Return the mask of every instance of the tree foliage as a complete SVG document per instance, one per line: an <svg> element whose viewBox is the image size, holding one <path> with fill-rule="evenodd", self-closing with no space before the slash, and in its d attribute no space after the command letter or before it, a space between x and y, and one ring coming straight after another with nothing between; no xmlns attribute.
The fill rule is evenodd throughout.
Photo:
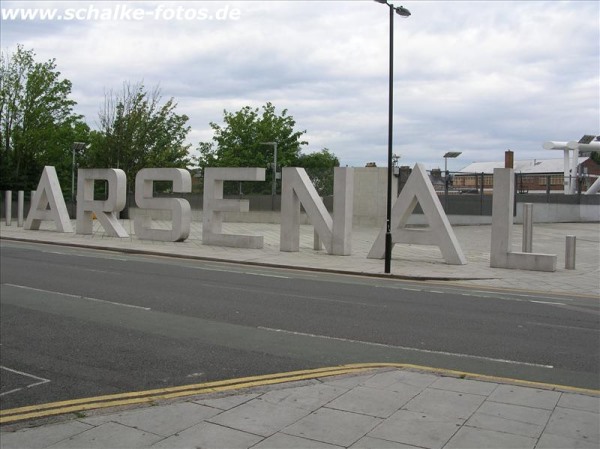
<svg viewBox="0 0 600 449"><path fill-rule="evenodd" d="M224 110L224 127L211 121L210 125L214 133L212 141L206 142L200 142L198 149L200 153L198 164L201 168L210 167L268 167L266 183L252 183L246 191L251 191L255 193L269 193L274 174L272 168L274 157L274 146L264 142L277 142L277 167L288 166L296 166L300 156L301 147L308 144L301 138L306 131L295 131L296 121L288 113L286 108L278 115L273 104L269 102L260 109L247 106L234 113Z"/></svg>
<svg viewBox="0 0 600 449"><path fill-rule="evenodd" d="M0 58L0 190L30 190L36 187L44 165L55 165L62 188L69 188L72 165L71 150L73 141L86 139L89 128L81 121L82 117L72 112L76 102L70 98L72 84L69 80L61 78L54 59L43 62L36 62L34 50L25 50L20 44L12 55L2 52Z"/></svg>
<svg viewBox="0 0 600 449"><path fill-rule="evenodd" d="M188 116L175 113L177 105L172 97L163 103L159 87L148 92L142 83L135 84L125 83L122 92L116 94L112 91L106 94L104 105L99 114L100 129L91 133L89 148L84 156L82 165L92 168L119 168L125 171L130 192L134 184L136 173L143 168L160 167L186 168L190 163L188 152L190 145L184 143L190 128L187 124Z"/></svg>
<svg viewBox="0 0 600 449"><path fill-rule="evenodd" d="M339 167L340 163L338 158L326 148L318 152L300 155L297 166L305 169L319 195L324 196L328 196L333 195L334 172L333 167Z"/></svg>

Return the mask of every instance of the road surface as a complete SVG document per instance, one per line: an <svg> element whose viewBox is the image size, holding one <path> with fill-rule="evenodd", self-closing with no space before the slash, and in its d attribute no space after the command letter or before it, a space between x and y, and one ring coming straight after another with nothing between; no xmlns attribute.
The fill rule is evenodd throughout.
<svg viewBox="0 0 600 449"><path fill-rule="evenodd" d="M85 397L350 363L379 362L408 363L587 388L600 388L600 302L591 298L470 288L447 283L418 282L327 274L138 255L47 245L2 241L0 245L0 322L1 408L8 408Z"/></svg>

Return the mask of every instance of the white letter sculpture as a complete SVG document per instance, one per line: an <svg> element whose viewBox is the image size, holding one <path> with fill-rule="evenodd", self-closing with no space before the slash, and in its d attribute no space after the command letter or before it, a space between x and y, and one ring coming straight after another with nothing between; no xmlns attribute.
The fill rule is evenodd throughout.
<svg viewBox="0 0 600 449"><path fill-rule="evenodd" d="M24 225L24 229L29 230L38 230L42 221L54 221L59 232L73 232L72 226L60 186L56 170L54 166L45 166L36 190L31 202L31 206ZM48 204L50 208L47 210Z"/></svg>
<svg viewBox="0 0 600 449"><path fill-rule="evenodd" d="M126 176L124 171L120 169L78 169L77 213L76 230L77 234L93 234L93 213L100 222L108 236L121 237L128 237L128 234L119 222L115 213L124 209L126 201ZM98 200L94 200L94 180L104 180L108 181L108 198L104 201Z"/></svg>
<svg viewBox="0 0 600 449"><path fill-rule="evenodd" d="M434 245L438 246L446 263L454 265L463 265L467 262L437 195L423 165L416 164L410 176L393 206L391 220L392 244L400 243L424 245ZM417 204L420 204L424 214L429 224L429 229L405 228L406 224ZM382 229L372 247L367 257L382 259L385 255L385 237L386 229Z"/></svg>
<svg viewBox="0 0 600 449"><path fill-rule="evenodd" d="M265 181L265 168L219 168L211 167L205 169L204 178L203 213L203 244L232 247L256 249L263 248L263 236L227 234L222 233L223 213L231 211L238 212L249 212L249 201L241 200L223 199L223 181Z"/></svg>
<svg viewBox="0 0 600 449"><path fill-rule="evenodd" d="M352 168L334 168L334 214L333 219L327 210L304 169L300 168L284 167L282 173L281 225L280 242L280 251L299 252L300 218L301 205L303 206L316 233L330 255L350 255L353 211L353 192L354 172Z"/></svg>
<svg viewBox="0 0 600 449"><path fill-rule="evenodd" d="M493 195L490 266L496 268L503 268L555 272L557 255L519 252L512 252L512 232L514 203L514 170L509 168L495 168L493 178Z"/></svg>
<svg viewBox="0 0 600 449"><path fill-rule="evenodd" d="M157 241L184 241L190 235L191 213L191 207L187 200L179 198L153 198L153 181L171 181L173 185L172 192L183 193L191 192L191 175L187 170L175 168L147 168L139 171L136 176L135 187L135 197L137 208L152 210L171 210L172 229L153 229L151 215L136 216L134 220L134 230L138 238Z"/></svg>

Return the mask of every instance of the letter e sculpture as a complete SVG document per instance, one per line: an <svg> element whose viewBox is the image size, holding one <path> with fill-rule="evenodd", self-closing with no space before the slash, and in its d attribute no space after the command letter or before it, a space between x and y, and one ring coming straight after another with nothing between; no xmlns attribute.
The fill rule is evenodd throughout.
<svg viewBox="0 0 600 449"><path fill-rule="evenodd" d="M263 236L226 234L222 233L223 213L228 211L241 212L248 212L250 203L246 200L223 199L223 181L265 181L265 168L220 168L210 167L205 169L204 178L203 217L203 244L232 247L256 249L263 248Z"/></svg>

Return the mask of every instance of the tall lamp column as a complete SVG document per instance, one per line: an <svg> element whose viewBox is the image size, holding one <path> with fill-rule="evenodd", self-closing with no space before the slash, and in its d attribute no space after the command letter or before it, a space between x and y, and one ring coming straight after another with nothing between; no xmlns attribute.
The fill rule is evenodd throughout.
<svg viewBox="0 0 600 449"><path fill-rule="evenodd" d="M388 122L388 134L387 191L386 214L385 254L385 261L384 272L387 274L391 273L391 260L392 246L391 223L392 197L392 189L393 169L392 165L393 153L392 149L393 137L393 71L394 59L393 61L394 51L393 45L394 39L394 12L403 17L408 17L412 14L402 6L396 7L384 0L374 0L378 3L384 4L389 7L389 95Z"/></svg>

